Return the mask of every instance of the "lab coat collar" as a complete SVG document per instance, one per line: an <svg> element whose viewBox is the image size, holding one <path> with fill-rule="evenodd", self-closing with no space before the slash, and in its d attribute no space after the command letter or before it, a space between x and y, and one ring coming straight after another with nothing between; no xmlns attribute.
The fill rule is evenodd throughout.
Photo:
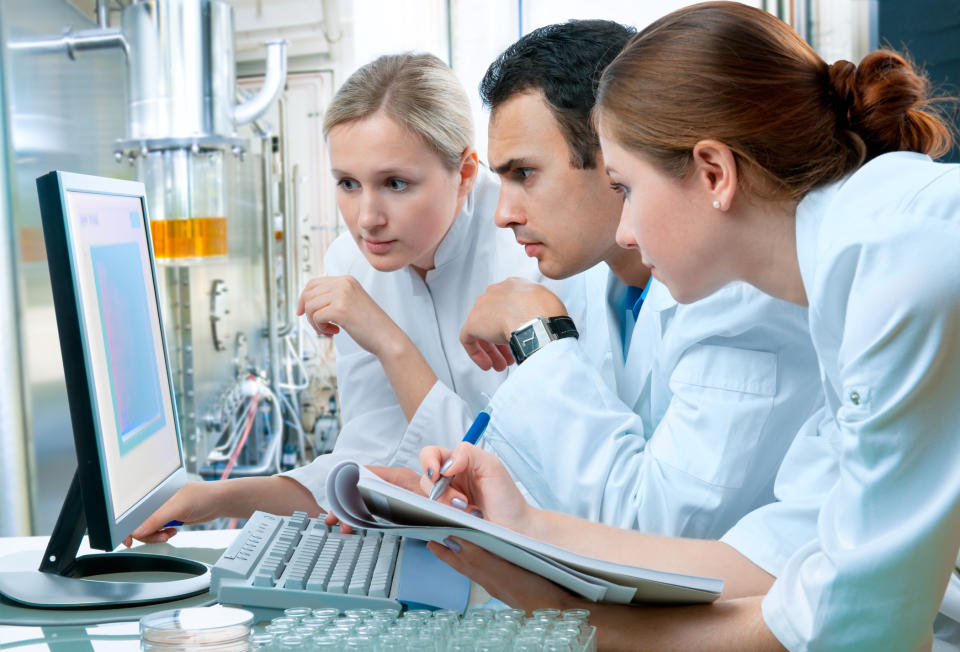
<svg viewBox="0 0 960 652"><path fill-rule="evenodd" d="M662 312L674 307L678 304L664 284L653 278L650 283L650 287L641 310L652 310L658 312Z"/></svg>
<svg viewBox="0 0 960 652"><path fill-rule="evenodd" d="M463 208L455 218L450 228L438 247L434 259L434 269L428 272L428 279L445 265L459 259L472 244L478 233L484 226L483 221L489 219L491 228L495 228L492 215L478 209L482 196L492 190L496 193L496 184L491 182L491 174L484 166L480 166L476 181L468 196Z"/></svg>
<svg viewBox="0 0 960 652"><path fill-rule="evenodd" d="M837 184L812 191L797 206L795 223L797 255L803 284L809 301L814 287L818 245L818 236L822 219L828 205L836 193Z"/></svg>

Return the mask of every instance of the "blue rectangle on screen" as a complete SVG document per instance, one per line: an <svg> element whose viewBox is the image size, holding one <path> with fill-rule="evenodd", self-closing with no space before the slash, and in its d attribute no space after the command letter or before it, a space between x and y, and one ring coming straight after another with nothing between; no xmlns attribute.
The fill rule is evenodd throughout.
<svg viewBox="0 0 960 652"><path fill-rule="evenodd" d="M113 400L113 408L121 456L133 449L142 441L165 425L166 420L161 395L157 365L154 355L154 337L145 290L148 286L144 276L140 245L136 242L90 247Z"/></svg>

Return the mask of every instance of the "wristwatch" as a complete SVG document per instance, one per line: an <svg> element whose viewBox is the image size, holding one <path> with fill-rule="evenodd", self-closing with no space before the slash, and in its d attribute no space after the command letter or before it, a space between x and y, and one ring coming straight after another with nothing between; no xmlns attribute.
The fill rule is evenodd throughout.
<svg viewBox="0 0 960 652"><path fill-rule="evenodd" d="M572 319L568 316L548 317L537 317L525 323L511 333L509 344L512 353L518 365L548 343L555 340L568 337L578 338L579 334Z"/></svg>

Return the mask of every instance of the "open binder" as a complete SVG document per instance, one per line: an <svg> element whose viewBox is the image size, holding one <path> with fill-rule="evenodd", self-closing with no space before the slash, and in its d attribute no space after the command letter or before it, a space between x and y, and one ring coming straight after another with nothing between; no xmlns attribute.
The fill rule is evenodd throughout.
<svg viewBox="0 0 960 652"><path fill-rule="evenodd" d="M724 582L720 579L701 577L628 566L590 558L532 538L386 482L354 462L344 461L333 468L328 477L326 489L331 511L344 523L352 527L379 531L426 541L440 541L451 535L469 541L510 562L537 574L591 601L622 604L637 603L701 603L714 601L720 594Z"/></svg>

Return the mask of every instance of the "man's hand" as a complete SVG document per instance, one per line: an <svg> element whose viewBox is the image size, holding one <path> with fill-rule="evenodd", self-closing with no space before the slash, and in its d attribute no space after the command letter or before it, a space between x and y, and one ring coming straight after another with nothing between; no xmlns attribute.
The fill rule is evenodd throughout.
<svg viewBox="0 0 960 652"><path fill-rule="evenodd" d="M501 371L514 361L508 346L510 334L524 323L538 316L551 317L567 315L566 308L560 299L547 288L522 278L509 278L504 281L489 286L484 294L477 298L460 333L460 340L469 356L481 369Z"/></svg>

